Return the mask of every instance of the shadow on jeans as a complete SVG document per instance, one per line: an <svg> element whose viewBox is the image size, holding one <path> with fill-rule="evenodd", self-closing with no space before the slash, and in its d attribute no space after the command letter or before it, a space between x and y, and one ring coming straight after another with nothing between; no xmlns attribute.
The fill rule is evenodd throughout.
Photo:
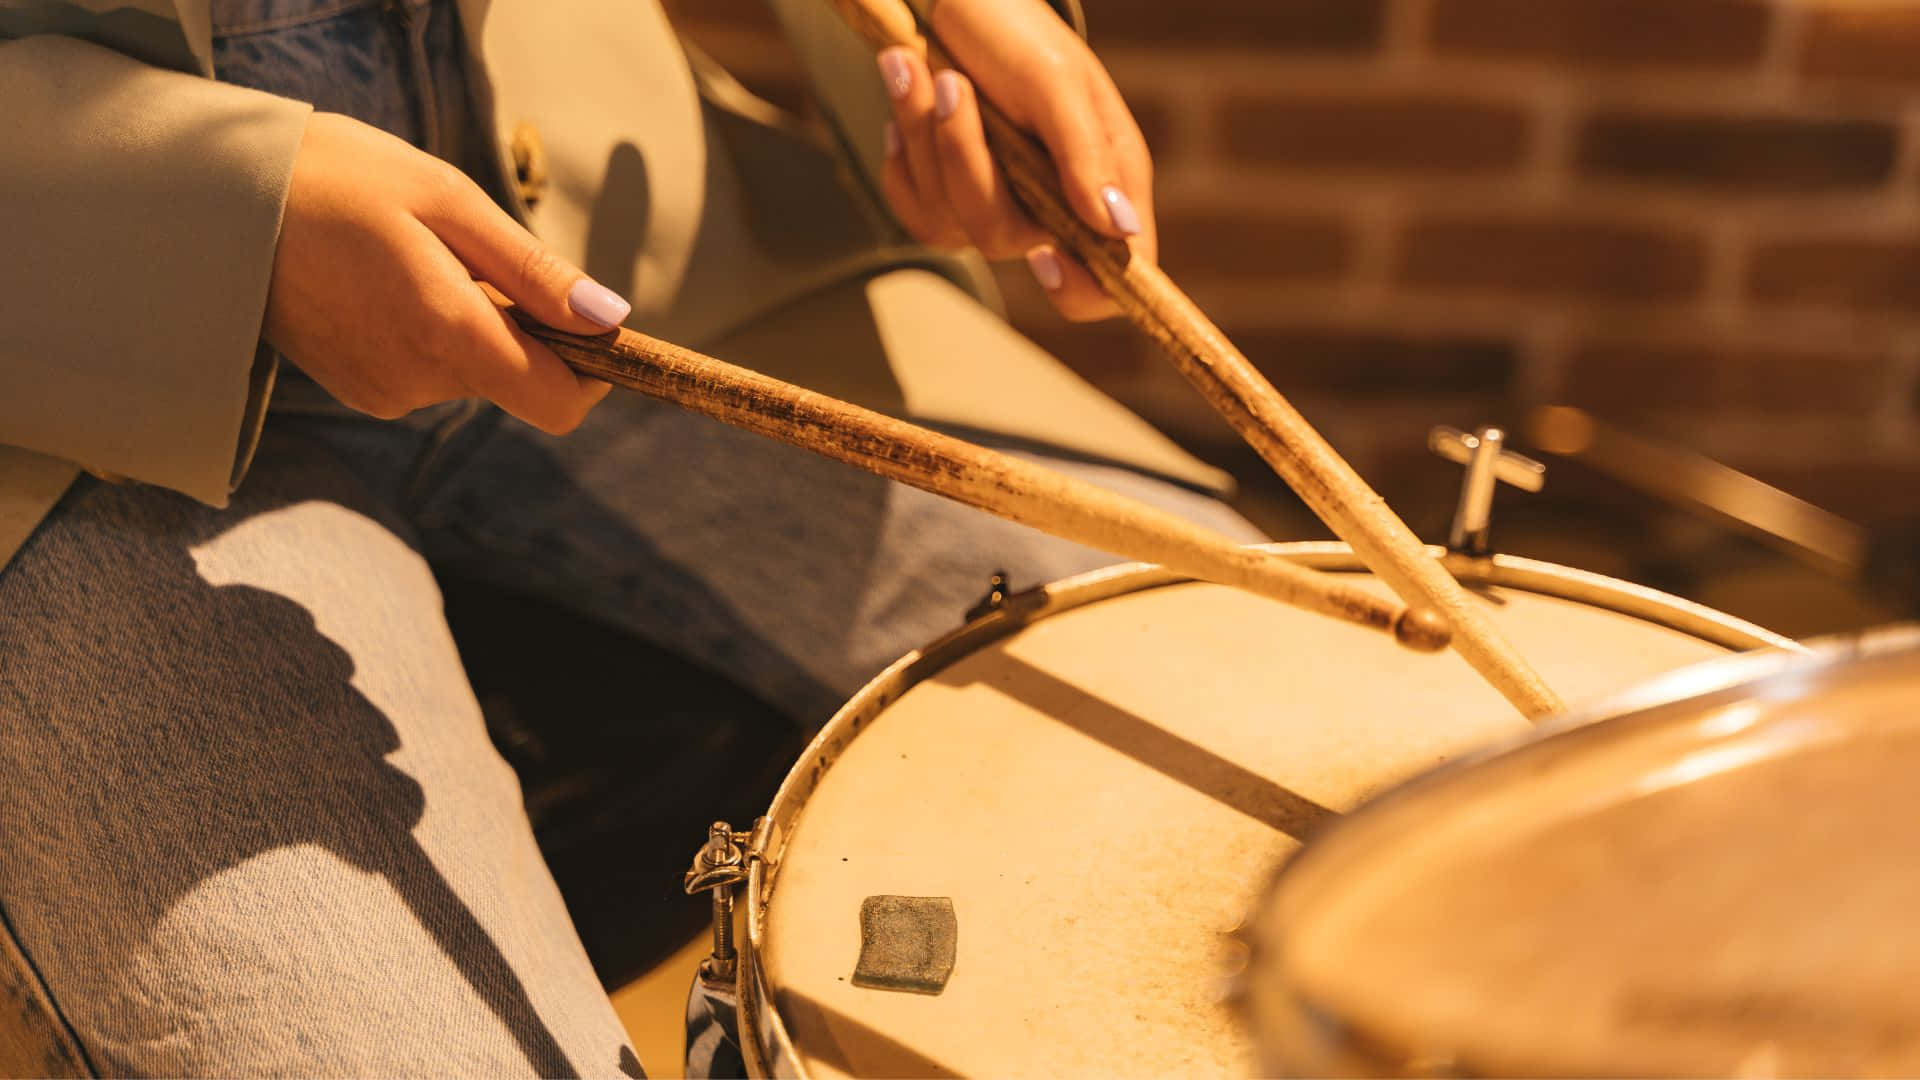
<svg viewBox="0 0 1920 1080"><path fill-rule="evenodd" d="M249 585L212 586L199 576L189 549L246 516L284 506L270 491L299 490L308 497L343 484L328 471L295 464L277 477L256 475L243 509L221 515L168 492L83 482L68 494L55 530L43 529L0 582L0 768L41 780L10 782L0 798L10 850L0 853L7 917L43 974L58 969L86 985L66 1007L69 1020L112 1001L154 993L115 969L146 942L169 911L203 883L264 853L314 845L389 884L510 1034L539 1076L578 1076L498 945L412 835L426 808L421 786L386 760L401 744L393 723L351 685L355 666L347 653L319 632L309 611L290 599ZM171 1030L134 1041L174 1051L207 1016L185 999L172 1001ZM138 1030L138 1021L97 1012L81 1029ZM94 1060L95 1070L140 1071L144 1063ZM272 1017L298 1038L300 1016ZM87 881L85 905L72 904L74 881ZM273 912L299 914L302 900L293 896ZM65 986L57 974L47 978L57 1002Z"/></svg>

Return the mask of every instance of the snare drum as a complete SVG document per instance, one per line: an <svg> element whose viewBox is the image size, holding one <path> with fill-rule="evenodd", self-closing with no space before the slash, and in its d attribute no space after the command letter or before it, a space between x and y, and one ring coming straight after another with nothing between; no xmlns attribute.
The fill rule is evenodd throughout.
<svg viewBox="0 0 1920 1080"><path fill-rule="evenodd" d="M749 852L747 932L740 959L740 1032L749 1069L759 1075L1211 1075L1249 1072L1255 1057L1223 997L1240 923L1276 860L1376 791L1528 726L1455 655L1409 652L1387 635L1148 567L1118 566L1023 594L883 672L833 718L785 781ZM1568 700L1589 699L1680 666L1737 650L1793 644L1751 625L1664 594L1558 566L1503 556L1456 566L1497 623ZM950 969L893 986L856 985L866 913L891 905L926 915L890 958L951 960ZM1344 544L1284 544L1275 550L1320 570L1361 572Z"/></svg>
<svg viewBox="0 0 1920 1080"><path fill-rule="evenodd" d="M1265 1073L1301 1075L1565 1075L1920 1076L1920 792L1920 630L1908 627L1823 646L1813 654L1730 657L1676 673L1514 745L1421 777L1341 821L1286 866L1251 921L1253 956L1243 990Z"/></svg>

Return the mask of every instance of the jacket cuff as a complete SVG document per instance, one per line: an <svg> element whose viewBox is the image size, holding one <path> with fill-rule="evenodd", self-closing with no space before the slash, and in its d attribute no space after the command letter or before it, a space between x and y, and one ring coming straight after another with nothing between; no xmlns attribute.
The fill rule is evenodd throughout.
<svg viewBox="0 0 1920 1080"><path fill-rule="evenodd" d="M140 63L116 52L66 37L41 36L0 43L0 127L0 229L15 257L0 261L0 357L0 442L179 491L222 506L252 453L271 386L272 362L259 349L259 336L287 187L309 105Z"/></svg>

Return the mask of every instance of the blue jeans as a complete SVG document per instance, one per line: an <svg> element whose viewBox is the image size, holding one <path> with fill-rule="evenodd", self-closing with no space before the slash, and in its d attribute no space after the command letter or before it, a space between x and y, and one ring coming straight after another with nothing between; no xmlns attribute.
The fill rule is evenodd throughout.
<svg viewBox="0 0 1920 1080"><path fill-rule="evenodd" d="M271 424L250 478L225 512L158 489L81 482L0 578L0 883L0 912L23 960L0 979L51 1003L43 1028L89 1071L157 1075L321 1074L614 1075L637 1068L533 843L514 777L493 751L444 622L425 555L602 613L734 677L802 719L818 720L883 664L955 625L996 567L1029 584L1105 563L1109 558L634 397L615 395L573 436L555 440L490 411L444 446L434 436L457 405L402 423L286 416ZM1236 519L1206 497L1114 467L1054 463L1228 529Z"/></svg>

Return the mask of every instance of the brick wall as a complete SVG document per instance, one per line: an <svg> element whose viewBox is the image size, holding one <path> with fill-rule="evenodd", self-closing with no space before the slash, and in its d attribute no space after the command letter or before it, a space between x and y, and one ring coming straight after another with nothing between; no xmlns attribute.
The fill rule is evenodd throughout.
<svg viewBox="0 0 1920 1080"><path fill-rule="evenodd" d="M1157 161L1165 266L1357 465L1431 535L1446 515L1450 468L1423 461L1423 432L1431 423L1519 422L1534 404L1569 402L1723 459L1863 519L1920 518L1920 2L1902 0L1086 0L1093 41L1141 118ZM1071 328L1053 321L1019 272L1004 275L1015 320L1083 371L1181 439L1246 473L1256 510L1267 489L1259 471L1147 347L1119 326ZM683 24L752 83L793 104L805 96L754 0L679 0Z"/></svg>

